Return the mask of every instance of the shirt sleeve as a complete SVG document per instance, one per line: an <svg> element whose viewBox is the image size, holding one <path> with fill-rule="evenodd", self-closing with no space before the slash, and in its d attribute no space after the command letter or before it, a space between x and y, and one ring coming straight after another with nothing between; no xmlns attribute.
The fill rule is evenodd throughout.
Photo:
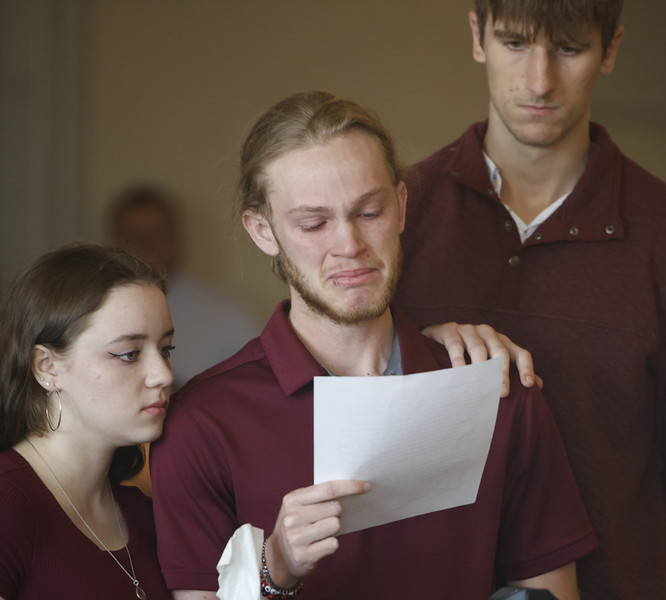
<svg viewBox="0 0 666 600"><path fill-rule="evenodd" d="M551 413L540 391L534 388L520 391L527 399L516 404L512 425L509 429L511 454L506 473L499 555L500 568L507 580L519 580L543 574L575 561L597 547L597 542L579 493L558 431ZM502 418L510 417L507 410Z"/></svg>
<svg viewBox="0 0 666 600"><path fill-rule="evenodd" d="M168 589L183 589L216 591L218 587L216 566L223 550L239 524L235 516L234 497L227 471L225 456L221 449L220 438L223 434L206 415L189 409L180 397L175 403L162 439L151 447L151 473L153 484L153 502L158 544L158 557Z"/></svg>

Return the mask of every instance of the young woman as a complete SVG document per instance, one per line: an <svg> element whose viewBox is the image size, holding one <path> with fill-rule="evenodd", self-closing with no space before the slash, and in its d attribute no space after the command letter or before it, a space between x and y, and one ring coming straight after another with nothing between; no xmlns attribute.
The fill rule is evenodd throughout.
<svg viewBox="0 0 666 600"><path fill-rule="evenodd" d="M148 265L120 251L88 244L63 247L40 258L20 276L8 293L0 314L0 565L0 600L30 600L48 597L78 599L169 598L156 558L155 537L150 501L136 489L118 485L141 469L144 459L138 444L154 440L161 434L173 377L169 364L173 330L162 276Z"/></svg>

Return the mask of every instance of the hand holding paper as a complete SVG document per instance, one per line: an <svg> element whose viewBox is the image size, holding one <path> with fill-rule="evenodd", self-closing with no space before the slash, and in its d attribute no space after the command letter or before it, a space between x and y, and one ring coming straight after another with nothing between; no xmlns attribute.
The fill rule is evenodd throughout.
<svg viewBox="0 0 666 600"><path fill-rule="evenodd" d="M335 552L338 547L336 536L340 529L340 519L341 507L339 499L366 493L370 490L370 484L364 481L348 480L330 481L292 491L285 496L273 532L267 541L266 556L272 579L279 586L288 588L295 584L298 578L307 575L316 565L321 558Z"/></svg>

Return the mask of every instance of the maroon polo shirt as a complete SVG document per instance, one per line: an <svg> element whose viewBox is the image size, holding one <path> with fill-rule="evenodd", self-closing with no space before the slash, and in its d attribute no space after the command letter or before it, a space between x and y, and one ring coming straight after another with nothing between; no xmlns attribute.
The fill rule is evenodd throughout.
<svg viewBox="0 0 666 600"><path fill-rule="evenodd" d="M587 168L568 198L523 245L511 216L493 191L481 149L488 123L477 123L459 139L415 166L409 180L406 228L402 237L405 259L397 300L418 326L451 321L489 324L532 352L537 370L545 382L544 392L561 433L582 496L600 542L600 548L578 563L582 599L625 600L666 597L666 445L666 185L623 156L602 127L592 124L590 130L593 146Z"/></svg>
<svg viewBox="0 0 666 600"><path fill-rule="evenodd" d="M169 588L217 590L216 563L235 529L248 522L270 534L286 492L313 484L313 376L327 374L309 353L289 325L286 302L279 305L263 333L234 356L193 379L174 397L164 435L151 452L155 511L160 561ZM497 424L476 504L440 511L340 536L338 552L320 561L316 569L305 578L302 599L385 599L424 598L446 593L453 597L486 600L494 590L496 565L502 577L520 579L546 572L576 560L597 545L579 497L557 431L540 392L523 388L514 373L511 397L500 402ZM420 335L396 306L392 307L405 374L450 367L444 348Z"/></svg>

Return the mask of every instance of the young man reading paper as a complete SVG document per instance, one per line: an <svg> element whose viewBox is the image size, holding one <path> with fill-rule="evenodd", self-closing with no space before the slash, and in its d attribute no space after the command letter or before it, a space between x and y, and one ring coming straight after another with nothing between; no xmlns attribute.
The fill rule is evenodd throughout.
<svg viewBox="0 0 666 600"><path fill-rule="evenodd" d="M500 402L493 439L475 502L337 536L340 525L340 498L367 493L371 483L349 479L313 484L313 377L326 375L385 376L432 371L451 366L445 348L422 336L392 301L401 266L400 234L405 220L406 189L389 134L368 110L323 92L293 95L274 106L258 120L247 138L241 158L240 211L245 228L259 248L274 259L277 272L289 283L290 299L280 304L262 334L234 356L194 378L175 396L164 435L152 452L155 512L163 573L175 599L216 598L218 557L237 528L248 522L266 532L262 594L270 598L292 598L302 587L304 599L385 599L455 597L486 600L501 579L520 586L549 589L561 600L578 599L574 562L597 545L583 508L552 418L538 389L523 387L514 372L509 396Z"/></svg>

